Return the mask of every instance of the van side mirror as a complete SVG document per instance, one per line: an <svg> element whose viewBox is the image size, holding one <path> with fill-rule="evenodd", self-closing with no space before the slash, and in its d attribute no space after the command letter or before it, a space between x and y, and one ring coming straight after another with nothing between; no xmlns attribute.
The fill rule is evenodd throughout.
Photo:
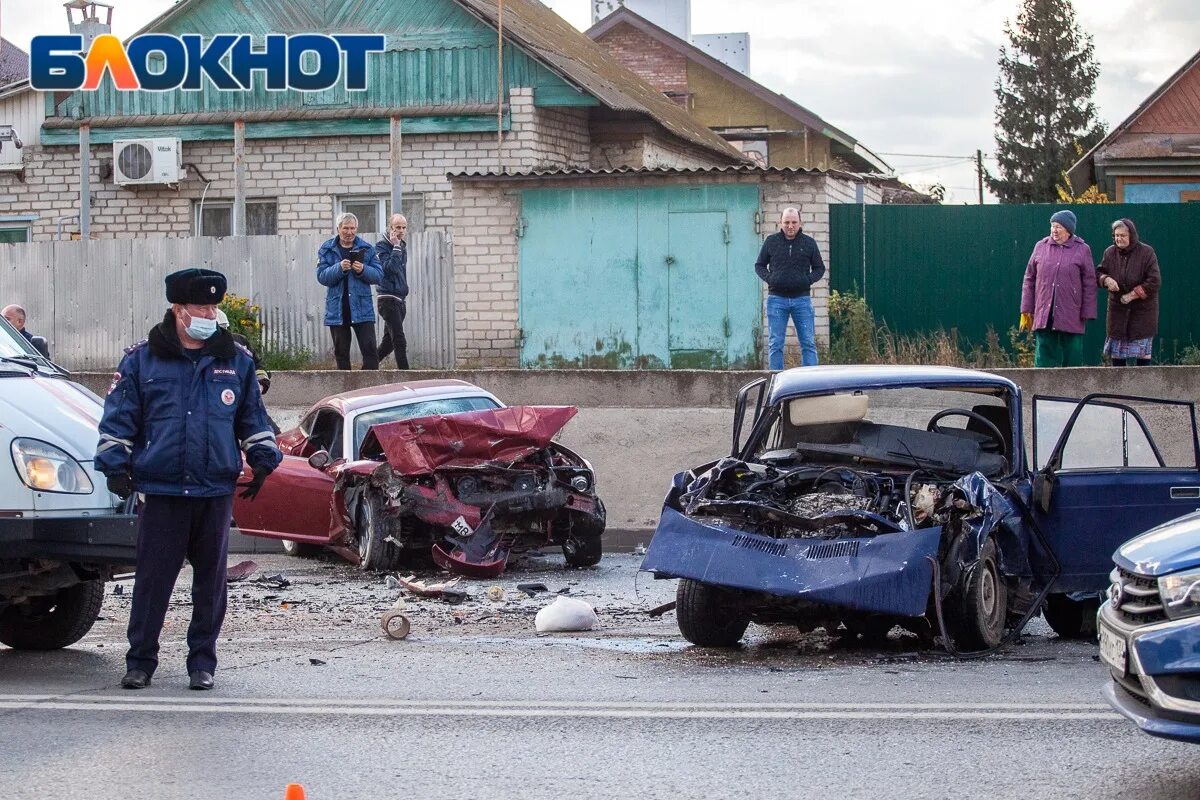
<svg viewBox="0 0 1200 800"><path fill-rule="evenodd" d="M325 450L322 449L312 454L307 460L310 466L318 470L324 470L332 461L330 454Z"/></svg>

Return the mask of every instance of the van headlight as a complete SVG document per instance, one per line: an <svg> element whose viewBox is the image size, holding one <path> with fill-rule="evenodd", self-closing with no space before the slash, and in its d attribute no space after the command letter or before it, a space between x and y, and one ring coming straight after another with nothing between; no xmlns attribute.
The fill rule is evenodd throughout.
<svg viewBox="0 0 1200 800"><path fill-rule="evenodd" d="M1163 576L1158 579L1159 590L1163 603L1165 612L1171 620L1200 614L1200 570L1191 570Z"/></svg>
<svg viewBox="0 0 1200 800"><path fill-rule="evenodd" d="M78 461L60 448L41 441L25 438L13 439L11 447L14 464L21 479L27 486L38 491L77 494L91 494L94 487L87 473Z"/></svg>

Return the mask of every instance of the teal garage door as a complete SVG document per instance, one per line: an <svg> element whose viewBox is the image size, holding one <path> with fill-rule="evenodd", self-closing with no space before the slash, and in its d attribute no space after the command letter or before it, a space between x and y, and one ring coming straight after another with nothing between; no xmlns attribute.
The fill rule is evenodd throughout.
<svg viewBox="0 0 1200 800"><path fill-rule="evenodd" d="M540 189L523 191L519 268L523 367L658 368L736 368L760 366L761 290L752 266L760 244L753 221L759 206L758 187L751 185L729 186L610 189Z"/></svg>

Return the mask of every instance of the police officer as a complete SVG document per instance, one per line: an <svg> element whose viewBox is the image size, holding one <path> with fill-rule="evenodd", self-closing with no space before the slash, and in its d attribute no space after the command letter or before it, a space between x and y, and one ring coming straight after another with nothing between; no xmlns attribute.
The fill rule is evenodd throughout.
<svg viewBox="0 0 1200 800"><path fill-rule="evenodd" d="M166 278L166 296L171 305L162 322L150 331L148 339L127 349L106 397L95 463L111 491L124 499L136 491L146 496L138 520L137 568L128 633L127 672L120 685L128 689L146 688L157 666L160 634L174 585L185 557L194 568L192 620L187 633L189 688L211 690L216 663L216 644L226 609L226 563L234 487L244 488L240 496L252 500L282 457L267 421L251 354L216 324L216 308L226 292L226 279L220 272L192 268L173 273ZM242 450L253 472L253 479L237 485L242 468Z"/></svg>

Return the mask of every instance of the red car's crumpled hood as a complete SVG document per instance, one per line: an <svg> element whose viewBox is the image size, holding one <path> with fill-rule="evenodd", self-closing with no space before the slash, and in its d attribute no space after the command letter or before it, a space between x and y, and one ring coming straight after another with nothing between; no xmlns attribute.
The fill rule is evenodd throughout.
<svg viewBox="0 0 1200 800"><path fill-rule="evenodd" d="M364 440L360 452L364 455L381 451L394 471L404 476L428 474L440 468L477 466L487 462L512 463L548 446L553 438L578 412L574 406L516 406L506 408L424 417L373 426Z"/></svg>

